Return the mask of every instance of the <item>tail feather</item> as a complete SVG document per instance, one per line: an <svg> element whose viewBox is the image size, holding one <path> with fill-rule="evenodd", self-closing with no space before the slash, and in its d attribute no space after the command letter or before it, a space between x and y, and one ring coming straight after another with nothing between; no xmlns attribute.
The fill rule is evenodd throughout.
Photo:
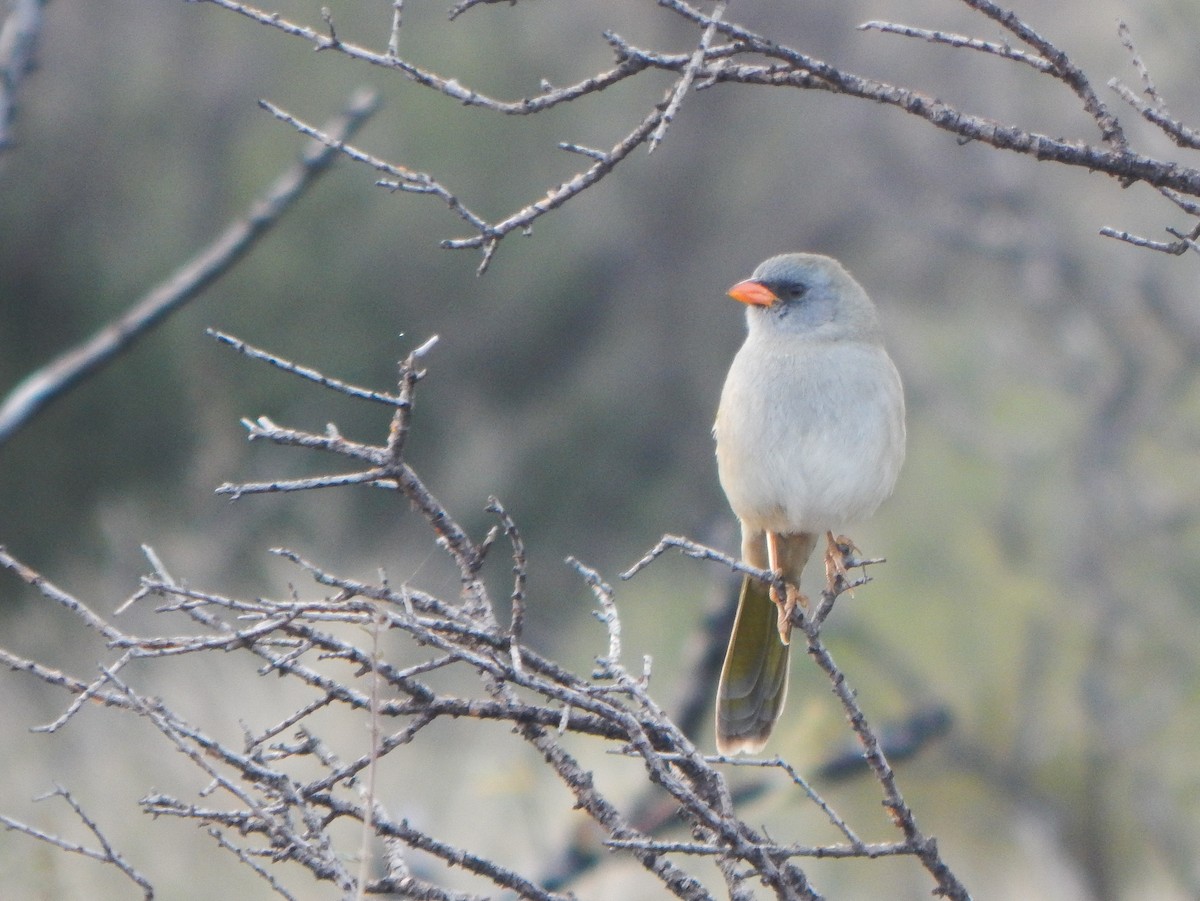
<svg viewBox="0 0 1200 901"><path fill-rule="evenodd" d="M747 576L743 580L736 616L718 687L716 709L717 750L720 754L757 753L762 750L781 712L787 692L788 672L788 647L780 640L777 624L777 607L771 599L767 585Z"/></svg>

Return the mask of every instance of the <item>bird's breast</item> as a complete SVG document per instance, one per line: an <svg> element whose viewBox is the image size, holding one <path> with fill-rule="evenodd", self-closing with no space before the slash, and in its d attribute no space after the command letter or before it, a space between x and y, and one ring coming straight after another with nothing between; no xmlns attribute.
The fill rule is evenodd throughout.
<svg viewBox="0 0 1200 901"><path fill-rule="evenodd" d="M860 342L813 342L785 348L749 340L736 355L724 385L714 430L720 482L737 517L755 529L786 533L834 529L868 517L892 490L904 453L904 402L899 377L889 357L879 344Z"/></svg>

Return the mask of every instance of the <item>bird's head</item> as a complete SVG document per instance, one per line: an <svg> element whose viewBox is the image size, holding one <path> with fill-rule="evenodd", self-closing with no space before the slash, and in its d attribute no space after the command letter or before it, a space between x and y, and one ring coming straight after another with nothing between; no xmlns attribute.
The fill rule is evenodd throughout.
<svg viewBox="0 0 1200 901"><path fill-rule="evenodd" d="M748 306L747 318L752 330L763 327L778 331L810 333L818 331L833 340L844 334L855 337L873 337L878 329L877 316L873 305L863 289L836 260L822 255L806 253L791 253L773 257L760 264L749 278L732 286L727 294Z"/></svg>

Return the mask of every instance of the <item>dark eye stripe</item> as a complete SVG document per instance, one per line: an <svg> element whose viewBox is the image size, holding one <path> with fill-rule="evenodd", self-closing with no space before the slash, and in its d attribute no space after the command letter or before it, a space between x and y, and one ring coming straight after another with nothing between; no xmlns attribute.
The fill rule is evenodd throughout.
<svg viewBox="0 0 1200 901"><path fill-rule="evenodd" d="M793 298L798 298L803 296L808 290L808 285L802 282L787 282L781 284L777 293L781 293Z"/></svg>

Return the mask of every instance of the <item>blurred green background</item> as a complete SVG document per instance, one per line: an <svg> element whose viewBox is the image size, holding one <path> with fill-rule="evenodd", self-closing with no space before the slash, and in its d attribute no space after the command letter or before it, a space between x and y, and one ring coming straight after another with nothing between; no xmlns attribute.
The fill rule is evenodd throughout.
<svg viewBox="0 0 1200 901"><path fill-rule="evenodd" d="M387 415L246 360L203 335L212 326L341 379L389 390L399 357L438 333L419 392L409 461L477 539L491 524L486 497L499 496L530 546L529 642L581 668L605 647L586 589L562 561L573 553L612 581L667 531L734 548L733 521L717 484L709 431L724 371L742 336L741 310L723 292L769 254L802 248L840 257L878 302L909 397L910 453L895 497L853 537L889 563L834 615L826 634L873 718L901 718L923 703L949 707L952 732L898 769L903 791L951 864L981 899L1200 897L1196 689L1200 672L1197 499L1200 335L1196 259L1141 251L1096 235L1105 224L1159 238L1187 221L1151 190L966 144L889 108L815 92L724 86L690 95L661 148L637 153L599 186L506 241L482 278L476 252L439 250L438 240L470 234L437 200L378 189L373 171L342 161L230 275L0 448L0 544L106 612L136 588L145 541L189 584L218 591L283 595L301 577L265 552L285 544L347 576L388 576L451 597L458 583L420 522L393 494L365 489L225 501L212 493L219 483L344 469L343 463L246 442L243 415L381 442ZM117 315L242 213L303 147L299 136L255 106L264 97L311 123L326 122L360 84L378 88L384 105L354 143L391 162L430 172L480 214L496 220L584 167L557 142L611 147L672 82L656 72L540 116L501 118L200 3L57 0L47 6L39 68L22 87L16 146L0 160L0 391ZM191 831L140 816L134 802L154 786L196 777L170 759L159 738L95 710L53 738L25 731L58 715L65 699L10 673L0 692L0 811L71 835L79 831L63 809L29 800L57 782L71 787L129 857L174 897L267 893ZM928 1L808 3L732 3L728 17L852 71L906 85L1005 123L1095 142L1095 127L1068 90L1022 65L855 28L874 17L1002 39L998 30L960 4ZM505 100L577 80L611 64L606 28L639 46L686 52L697 32L656 4L542 0L477 8L447 24L445 3L407 3L401 55ZM1018 9L1087 71L1144 153L1183 156L1102 86L1112 76L1138 84L1114 24L1123 16L1175 115L1200 123L1195 83L1200 17L1194 2L1052 2ZM534 874L559 844L554 834L471 836L463 819L486 815L573 828L566 798L514 742L413 746L416 770L442 755L472 772L451 794L409 777L394 805ZM718 567L670 556L619 590L628 659L652 653L657 695L668 705L689 683L681 658L710 599L728 587ZM90 677L106 652L63 615L8 577L0 581L2 645ZM131 897L120 875L0 832L0 881L11 898ZM826 688L801 658L775 750L811 769L848 735ZM214 663L147 668L143 684L221 720L279 718L272 686L230 705L233 678ZM925 898L932 884L913 862L815 863L812 875L831 898ZM748 815L783 841L829 841L816 816L785 790ZM328 1L341 37L385 49L392 9L384 0ZM871 839L891 839L872 783L829 784L828 798ZM580 885L581 897L640 897L651 883L634 881ZM270 8L320 28L319 3L280 2ZM507 595L508 564L499 554L489 574L498 599ZM123 620L132 631L164 628L143 610Z"/></svg>

